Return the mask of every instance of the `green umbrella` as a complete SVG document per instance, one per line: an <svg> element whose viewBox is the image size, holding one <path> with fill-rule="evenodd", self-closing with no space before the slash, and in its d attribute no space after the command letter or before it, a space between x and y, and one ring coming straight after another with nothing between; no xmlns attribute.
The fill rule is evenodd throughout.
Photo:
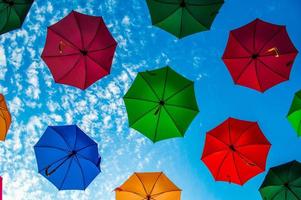
<svg viewBox="0 0 301 200"><path fill-rule="evenodd" d="M140 132L154 142L170 138L179 137L183 137L187 129L191 122L198 113L199 112L195 97L194 88L194 83L180 75L169 67L165 67L160 69L138 73L131 87L124 97L124 101L126 106L129 120L129 126Z"/></svg>
<svg viewBox="0 0 301 200"><path fill-rule="evenodd" d="M301 200L301 162L293 161L288 163L271 168L266 176L264 181L259 190L261 194L263 200Z"/></svg>
<svg viewBox="0 0 301 200"><path fill-rule="evenodd" d="M292 126L296 131L299 137L301 136L301 90L296 93L292 103L291 107L287 116L288 119Z"/></svg>
<svg viewBox="0 0 301 200"><path fill-rule="evenodd" d="M33 0L0 0L0 34L2 34L21 27L28 12L33 2Z"/></svg>
<svg viewBox="0 0 301 200"><path fill-rule="evenodd" d="M179 38L180 38L199 32L209 30L213 21L224 2L224 0L146 0L147 2L150 13L151 14L152 24L161 28L174 35Z"/></svg>

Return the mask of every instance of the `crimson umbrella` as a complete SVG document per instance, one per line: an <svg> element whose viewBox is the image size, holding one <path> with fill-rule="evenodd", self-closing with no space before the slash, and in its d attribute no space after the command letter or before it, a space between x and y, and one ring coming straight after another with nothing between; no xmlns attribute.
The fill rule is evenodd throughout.
<svg viewBox="0 0 301 200"><path fill-rule="evenodd" d="M293 63L298 52L291 41L285 27L265 22L259 19L257 19L252 22L242 27L231 31L229 36L228 43L222 58L228 69L235 83L247 87L263 92L279 83L280 83L289 79L290 74Z"/></svg>
<svg viewBox="0 0 301 200"><path fill-rule="evenodd" d="M216 181L224 181L237 184L242 185L251 178L264 171L265 171L266 159L271 145L265 137L256 122L252 122L229 118L217 127L207 133L205 145L201 159L210 170Z"/></svg>
<svg viewBox="0 0 301 200"><path fill-rule="evenodd" d="M117 44L107 28L102 18L103 17L98 17L86 15L73 11L60 21L48 28L46 43L42 54L42 58L48 66L54 78L55 82L72 86L79 88L83 90L87 88L95 82L110 73L111 66L114 54Z"/></svg>

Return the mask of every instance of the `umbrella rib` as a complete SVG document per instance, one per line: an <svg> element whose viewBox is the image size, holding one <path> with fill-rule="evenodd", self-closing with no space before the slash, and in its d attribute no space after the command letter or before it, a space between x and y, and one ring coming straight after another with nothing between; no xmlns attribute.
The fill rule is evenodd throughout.
<svg viewBox="0 0 301 200"><path fill-rule="evenodd" d="M236 162L233 151L232 154L231 152L234 163L234 167L236 171L238 178L240 182L240 184L242 184L242 180L240 176L239 172L236 165Z"/></svg>
<svg viewBox="0 0 301 200"><path fill-rule="evenodd" d="M86 88L87 80L87 59L85 55L84 60L84 65L85 71L84 72L85 74L84 79L84 83L83 88Z"/></svg>
<svg viewBox="0 0 301 200"><path fill-rule="evenodd" d="M171 12L171 13L161 20L153 24L154 25L158 24L162 22L168 18L176 12L180 7L179 5L178 7L174 8L176 9Z"/></svg>
<svg viewBox="0 0 301 200"><path fill-rule="evenodd" d="M288 78L283 76L283 75L269 67L269 66L259 59L257 60L261 63L267 68L276 74L285 79L288 80Z"/></svg>
<svg viewBox="0 0 301 200"><path fill-rule="evenodd" d="M146 197L138 193L133 191L123 190L124 189L120 190L115 189L115 192L117 190L119 192L126 192L131 193L143 198L142 200L146 199L144 198Z"/></svg>
<svg viewBox="0 0 301 200"><path fill-rule="evenodd" d="M96 64L99 66L101 67L99 68L102 68L105 72L109 73L109 72L106 68L101 65L95 60L93 59L95 58L93 58L88 55L85 56L87 57L91 60Z"/></svg>
<svg viewBox="0 0 301 200"><path fill-rule="evenodd" d="M71 53L73 54L59 55L51 55L47 56L47 54L45 57L45 55L41 57L48 58L58 58L65 57L69 56L80 55L80 53Z"/></svg>
<svg viewBox="0 0 301 200"><path fill-rule="evenodd" d="M230 152L229 150L225 155L220 165L219 165L217 173L216 178L217 179L220 173L221 168L225 161Z"/></svg>
<svg viewBox="0 0 301 200"><path fill-rule="evenodd" d="M268 42L265 42L263 46L259 49L259 54L260 54L267 44L275 38L283 29L281 26L278 31L271 37L270 38L270 39L266 41Z"/></svg>
<svg viewBox="0 0 301 200"><path fill-rule="evenodd" d="M272 196L271 199L272 200L275 198L276 198L276 196L280 194L282 192L286 190L283 188L281 189Z"/></svg>
<svg viewBox="0 0 301 200"><path fill-rule="evenodd" d="M250 55L254 54L247 48L242 44L244 43L241 43L241 42L237 37L233 31L230 32L230 33L240 46L249 53L250 53Z"/></svg>
<svg viewBox="0 0 301 200"><path fill-rule="evenodd" d="M147 102L157 103L159 102L151 100L145 99L143 99L131 97L123 97L123 99L134 100L144 101Z"/></svg>
<svg viewBox="0 0 301 200"><path fill-rule="evenodd" d="M168 68L169 70L168 66L166 69L165 80L163 90L162 98L160 99L164 99L165 94L166 90L166 86L168 77L168 70L169 72Z"/></svg>
<svg viewBox="0 0 301 200"><path fill-rule="evenodd" d="M66 41L70 44L71 44L72 47L77 50L80 50L79 46L78 48L77 45L73 44L72 42L67 39L62 35L56 31L51 27L51 26L47 28L57 35Z"/></svg>
<svg viewBox="0 0 301 200"><path fill-rule="evenodd" d="M68 143L65 139L58 131L53 128L51 128L56 134L57 132L57 135L61 137L67 146L67 148L68 146L70 151L71 148Z"/></svg>
<svg viewBox="0 0 301 200"><path fill-rule="evenodd" d="M184 136L184 132L183 135L175 120L174 119L165 107L166 106L163 106L164 110L165 110L169 117L173 122L179 132L182 136Z"/></svg>
<svg viewBox="0 0 301 200"><path fill-rule="evenodd" d="M161 116L161 112L162 111L158 110L160 111L158 117L156 124L156 127L154 136L153 141L156 141L158 129L159 123ZM159 109L161 108L159 105Z"/></svg>
<svg viewBox="0 0 301 200"><path fill-rule="evenodd" d="M82 47L83 49L85 47L84 44L83 36L82 33L79 22L78 23L77 15L76 17L75 12L73 12L73 15L75 19L77 27L78 27L80 34L81 41Z"/></svg>
<svg viewBox="0 0 301 200"><path fill-rule="evenodd" d="M252 124L249 125L246 129L242 131L240 136L239 137L234 143L235 145L238 141L239 143L240 138L246 133L247 133L248 130L254 126L256 125L252 123ZM241 147L239 145L236 147Z"/></svg>
<svg viewBox="0 0 301 200"><path fill-rule="evenodd" d="M258 20L257 19L254 26L253 37L253 52L255 52L256 40L255 41L256 37L257 29Z"/></svg>
<svg viewBox="0 0 301 200"><path fill-rule="evenodd" d="M96 166L96 165L93 161L79 153L76 154L80 157L82 157L80 158L86 160L90 162L94 165Z"/></svg>
<svg viewBox="0 0 301 200"><path fill-rule="evenodd" d="M151 108L151 109L147 111L134 121L130 126L132 126L136 123L142 118L146 115L148 114L156 108L159 106L157 105L155 105L155 106Z"/></svg>
<svg viewBox="0 0 301 200"><path fill-rule="evenodd" d="M57 80L55 81L60 81L72 72L73 69L80 63L81 57L79 57L73 66L61 77Z"/></svg>
<svg viewBox="0 0 301 200"><path fill-rule="evenodd" d="M259 87L261 91L263 91L262 87L261 82L258 71L258 64L257 60L259 59L257 59L253 62L255 62L255 71L258 82Z"/></svg>
<svg viewBox="0 0 301 200"><path fill-rule="evenodd" d="M235 82L238 82L241 77L243 74L252 63L253 61L252 58L242 70L236 79Z"/></svg>
<svg viewBox="0 0 301 200"><path fill-rule="evenodd" d="M140 72L139 74L142 78L152 91L154 93L158 100L160 100L159 96L157 94L153 88L150 84L144 77Z"/></svg>
<svg viewBox="0 0 301 200"><path fill-rule="evenodd" d="M228 147L230 145L226 143L215 136L211 134L207 134L210 136L219 141Z"/></svg>
<svg viewBox="0 0 301 200"><path fill-rule="evenodd" d="M179 37L181 38L182 37L183 27L183 17L184 9L181 9L181 13L180 22L180 28Z"/></svg>
<svg viewBox="0 0 301 200"><path fill-rule="evenodd" d="M161 172L158 176L153 186L152 187L151 191L150 192L151 195L153 191L155 186L157 183L159 179L162 175L164 173Z"/></svg>
<svg viewBox="0 0 301 200"><path fill-rule="evenodd" d="M173 104L166 103L165 105L168 106L177 107L185 109L190 110L197 112L199 112L199 110L196 110L192 108L186 106Z"/></svg>
<svg viewBox="0 0 301 200"><path fill-rule="evenodd" d="M86 179L85 181L83 170L81 165L76 155L75 156L78 166L80 167L80 169L83 181L83 185L84 187L83 188L87 187L86 186Z"/></svg>
<svg viewBox="0 0 301 200"><path fill-rule="evenodd" d="M89 148L93 146L97 146L97 144L92 144L90 145L89 145L80 149L76 150L78 152L83 150L87 148Z"/></svg>
<svg viewBox="0 0 301 200"><path fill-rule="evenodd" d="M68 173L69 173L70 169L73 159L73 157L69 163L67 170L65 174L62 182L59 188L60 191L61 189L64 184Z"/></svg>
<svg viewBox="0 0 301 200"><path fill-rule="evenodd" d="M181 89L176 92L170 96L166 99L164 101L166 102L172 98L176 95L183 91L189 87L193 85L193 83L190 83L188 84Z"/></svg>
<svg viewBox="0 0 301 200"><path fill-rule="evenodd" d="M187 8L186 9L191 16L200 24L208 30L210 30L210 27L208 27L198 20L191 11Z"/></svg>
<svg viewBox="0 0 301 200"><path fill-rule="evenodd" d="M108 49L112 47L115 47L116 45L116 43L112 44L106 47L99 49L87 51L90 53L101 51L107 50Z"/></svg>
<svg viewBox="0 0 301 200"><path fill-rule="evenodd" d="M134 173L139 180L142 185L146 195L147 194L148 194L146 189L145 186L140 178L137 173Z"/></svg>
<svg viewBox="0 0 301 200"><path fill-rule="evenodd" d="M168 190L170 191L159 192L161 193L154 194L151 196L156 196L157 197L163 194L171 192L178 192L179 191L180 192L182 190Z"/></svg>
<svg viewBox="0 0 301 200"><path fill-rule="evenodd" d="M34 146L34 148L44 148L55 149L60 150L65 152L69 152L70 151L62 148L52 146L48 146L44 145L42 146Z"/></svg>
<svg viewBox="0 0 301 200"><path fill-rule="evenodd" d="M89 43L86 48L87 49L89 49L92 44L96 38L97 34L101 28L102 22L101 24L101 19L100 21L97 28L96 32L93 38Z"/></svg>

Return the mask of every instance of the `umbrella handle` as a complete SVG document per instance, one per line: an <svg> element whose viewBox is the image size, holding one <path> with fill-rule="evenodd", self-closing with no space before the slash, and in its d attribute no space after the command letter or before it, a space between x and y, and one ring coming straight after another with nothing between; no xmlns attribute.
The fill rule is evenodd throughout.
<svg viewBox="0 0 301 200"><path fill-rule="evenodd" d="M51 176L55 171L56 173L56 170L62 166L67 160L71 158L73 154L69 154L67 158L66 158L57 166L51 171L50 172L48 171L49 169L53 164L49 165L45 170L46 177L47 175L48 177Z"/></svg>
<svg viewBox="0 0 301 200"><path fill-rule="evenodd" d="M245 157L238 152L236 152L239 157L248 165L253 167L257 165L256 164L248 161Z"/></svg>
<svg viewBox="0 0 301 200"><path fill-rule="evenodd" d="M268 49L267 52L268 53L274 52L275 53L275 57L279 57L280 56L279 51L280 50L276 47L275 47Z"/></svg>

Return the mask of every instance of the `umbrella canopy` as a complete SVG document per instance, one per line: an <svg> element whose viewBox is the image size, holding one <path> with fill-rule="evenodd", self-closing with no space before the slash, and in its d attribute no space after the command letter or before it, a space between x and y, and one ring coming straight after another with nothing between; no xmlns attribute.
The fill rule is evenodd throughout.
<svg viewBox="0 0 301 200"><path fill-rule="evenodd" d="M110 73L111 66L114 54L117 44L104 23L103 19L100 17L91 16L72 11L69 15L57 23L49 27L48 28L46 43L42 54L42 58L49 68L54 78L55 82L72 86L79 88L83 90L87 88L102 77Z"/></svg>
<svg viewBox="0 0 301 200"><path fill-rule="evenodd" d="M98 149L97 144L75 125L71 125L69 126L49 126L43 135L34 147L39 173L55 185L60 190L85 190L88 186L100 172L100 163L101 159L98 153Z"/></svg>
<svg viewBox="0 0 301 200"><path fill-rule="evenodd" d="M194 83L177 73L169 67L160 68L160 69L138 73L129 91L125 94L124 99L128 115L129 122L129 126L140 132L154 142L175 137L183 137L188 127L199 111L196 101L194 91Z"/></svg>
<svg viewBox="0 0 301 200"><path fill-rule="evenodd" d="M201 159L210 170L216 181L225 181L231 183L235 183L241 186L251 178L264 171L265 171L266 160L271 145L265 137L256 122L252 122L229 118L220 125L207 133L205 145L202 157Z"/></svg>
<svg viewBox="0 0 301 200"><path fill-rule="evenodd" d="M0 95L0 140L4 141L6 137L7 133L11 123L11 116L6 104L4 97L1 93Z"/></svg>
<svg viewBox="0 0 301 200"><path fill-rule="evenodd" d="M258 91L263 92L279 83L280 83L289 79L290 74L293 63L298 52L291 41L286 30L286 27L272 24L263 21L259 19L257 19L252 22L240 28L231 31L229 36L228 43L223 56L223 60L227 67L235 83Z"/></svg>
<svg viewBox="0 0 301 200"><path fill-rule="evenodd" d="M150 13L151 14L152 24L163 29L179 38L182 38L189 35L199 32L209 30L219 10L223 4L225 0L159 0L146 0L147 2Z"/></svg>
<svg viewBox="0 0 301 200"><path fill-rule="evenodd" d="M119 187L115 189L116 195L116 200L172 200L180 200L181 196L181 190L172 182L168 178L164 173L160 172L153 172L151 173L134 173L124 184Z"/></svg>
<svg viewBox="0 0 301 200"><path fill-rule="evenodd" d="M301 90L296 93L295 94L291 107L288 113L287 117L292 126L295 130L296 131L298 136L300 137L301 135Z"/></svg>
<svg viewBox="0 0 301 200"><path fill-rule="evenodd" d="M0 0L0 35L2 34L21 27L30 8L34 0Z"/></svg>
<svg viewBox="0 0 301 200"><path fill-rule="evenodd" d="M284 164L271 168L266 176L264 181L259 190L261 194L263 200L301 200L301 162L293 161L288 163Z"/></svg>

